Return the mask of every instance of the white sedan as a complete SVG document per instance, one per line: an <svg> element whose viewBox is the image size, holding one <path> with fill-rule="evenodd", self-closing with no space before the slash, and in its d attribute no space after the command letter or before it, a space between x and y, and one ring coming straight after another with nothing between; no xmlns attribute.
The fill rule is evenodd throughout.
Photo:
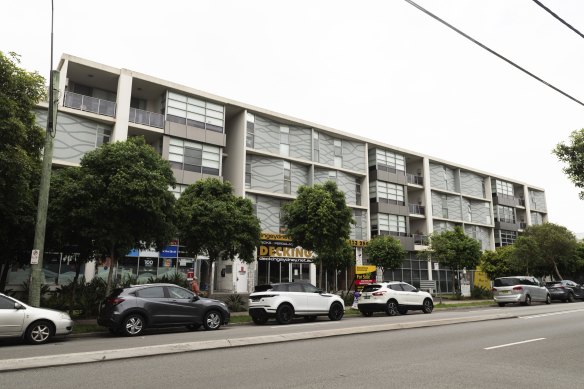
<svg viewBox="0 0 584 389"><path fill-rule="evenodd" d="M71 318L67 313L50 309L32 307L12 297L0 293L0 338L17 337L23 338L28 342L32 344L41 344L47 342L51 337L61 335L66 335L71 333L73 328L73 322Z"/></svg>

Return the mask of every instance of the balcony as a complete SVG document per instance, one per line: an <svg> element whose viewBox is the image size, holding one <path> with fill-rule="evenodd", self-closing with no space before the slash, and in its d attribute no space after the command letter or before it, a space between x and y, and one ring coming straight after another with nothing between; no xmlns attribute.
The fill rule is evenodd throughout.
<svg viewBox="0 0 584 389"><path fill-rule="evenodd" d="M165 124L164 116L160 114L134 108L130 108L129 119L130 122L163 129Z"/></svg>
<svg viewBox="0 0 584 389"><path fill-rule="evenodd" d="M420 185L418 186L423 186L423 176L416 175L407 173L406 175L407 177L407 182L411 184Z"/></svg>
<svg viewBox="0 0 584 389"><path fill-rule="evenodd" d="M425 214L425 207L421 205L415 204L409 204L409 208L410 214L414 214L423 215Z"/></svg>
<svg viewBox="0 0 584 389"><path fill-rule="evenodd" d="M78 94L71 92L65 92L64 106L67 107L80 110L94 113L106 116L115 117L116 113L116 103L106 100Z"/></svg>
<svg viewBox="0 0 584 389"><path fill-rule="evenodd" d="M417 245L423 245L425 246L429 244L429 237L426 235L417 234L413 234L412 236L414 241L414 244Z"/></svg>

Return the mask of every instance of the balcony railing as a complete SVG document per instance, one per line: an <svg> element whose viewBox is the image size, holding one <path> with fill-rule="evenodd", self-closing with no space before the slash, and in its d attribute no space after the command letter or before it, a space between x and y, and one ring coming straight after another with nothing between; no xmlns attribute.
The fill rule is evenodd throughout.
<svg viewBox="0 0 584 389"><path fill-rule="evenodd" d="M165 123L164 116L160 114L139 109L134 108L130 108L129 121L135 123L158 128L164 128Z"/></svg>
<svg viewBox="0 0 584 389"><path fill-rule="evenodd" d="M65 92L64 106L72 108L95 113L106 116L115 117L116 111L116 103L110 101L74 93L72 92Z"/></svg>
<svg viewBox="0 0 584 389"><path fill-rule="evenodd" d="M406 175L407 177L407 182L413 184L423 186L423 176L416 175L407 173Z"/></svg>
<svg viewBox="0 0 584 389"><path fill-rule="evenodd" d="M424 215L425 213L425 207L421 205L415 204L409 204L409 211L411 214L415 214Z"/></svg>
<svg viewBox="0 0 584 389"><path fill-rule="evenodd" d="M417 245L427 245L429 244L429 240L427 235L413 234L412 236L414 240L414 244Z"/></svg>

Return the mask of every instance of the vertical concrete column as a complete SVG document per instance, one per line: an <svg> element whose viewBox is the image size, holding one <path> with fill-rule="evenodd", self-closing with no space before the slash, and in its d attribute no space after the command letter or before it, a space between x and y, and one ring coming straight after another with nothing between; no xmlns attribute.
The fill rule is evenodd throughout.
<svg viewBox="0 0 584 389"><path fill-rule="evenodd" d="M96 269L96 262L97 261L94 260L86 262L84 271L84 275L86 282L91 282L95 275Z"/></svg>
<svg viewBox="0 0 584 389"><path fill-rule="evenodd" d="M432 207L431 182L429 161L429 157L423 157L423 172L424 194L424 202L425 206L424 213L426 221L426 232L429 236L433 231ZM432 265L431 260L427 262L428 279L431 280L433 279L432 272Z"/></svg>
<svg viewBox="0 0 584 389"><path fill-rule="evenodd" d="M112 139L114 141L125 141L128 137L128 132L129 118L132 83L132 73L128 70L122 69L119 77L116 104L116 122L114 128Z"/></svg>
<svg viewBox="0 0 584 389"><path fill-rule="evenodd" d="M495 223L494 218L494 209L492 191L491 178L487 176L484 180L485 199L489 201L490 211L490 215L492 228L490 230L490 240L489 249L494 251L495 247L494 224Z"/></svg>
<svg viewBox="0 0 584 389"><path fill-rule="evenodd" d="M369 179L368 156L368 149L369 145L367 142L365 145L365 164L366 174L364 182L361 186L362 186L361 191L362 195L361 196L362 200L361 203L367 205L366 214L366 218L367 222L365 238L367 240L371 240L371 226L370 228L371 220L370 208L369 193ZM362 265L362 258L361 263Z"/></svg>
<svg viewBox="0 0 584 389"><path fill-rule="evenodd" d="M58 107L62 107L64 103L65 97L66 87L68 84L68 80L67 76L69 60L64 60L61 65L59 71L60 71L60 75L58 88L59 92L58 99Z"/></svg>
<svg viewBox="0 0 584 389"><path fill-rule="evenodd" d="M528 187L524 185L523 187L525 203L526 215L526 225L528 226L532 225L531 214L531 207L530 202L529 189Z"/></svg>

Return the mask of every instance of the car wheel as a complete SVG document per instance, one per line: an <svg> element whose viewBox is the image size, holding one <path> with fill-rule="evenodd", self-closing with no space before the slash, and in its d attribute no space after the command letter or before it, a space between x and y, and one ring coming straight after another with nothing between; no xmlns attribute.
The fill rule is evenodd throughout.
<svg viewBox="0 0 584 389"><path fill-rule="evenodd" d="M337 302L332 304L329 310L329 312L328 316L331 321L336 321L341 320L344 314L344 309L342 305L341 304Z"/></svg>
<svg viewBox="0 0 584 389"><path fill-rule="evenodd" d="M507 304L503 303L498 303L499 308L500 307L503 307Z"/></svg>
<svg viewBox="0 0 584 389"><path fill-rule="evenodd" d="M292 307L288 304L283 304L278 307L278 308L276 312L276 319L279 324L289 324L292 320L294 315L294 311Z"/></svg>
<svg viewBox="0 0 584 389"><path fill-rule="evenodd" d="M203 325L206 331L207 330L216 330L220 328L222 323L222 317L221 315L218 311L212 310L206 313L203 319Z"/></svg>
<svg viewBox="0 0 584 389"><path fill-rule="evenodd" d="M427 298L426 298L423 303L423 307L422 310L425 314L429 314L432 313L433 309L433 303L431 299Z"/></svg>
<svg viewBox="0 0 584 389"><path fill-rule="evenodd" d="M370 317L374 314L373 313L372 311L365 311L361 312L362 315L366 317Z"/></svg>
<svg viewBox="0 0 584 389"><path fill-rule="evenodd" d="M138 314L130 314L123 322L121 330L124 336L134 336L138 335L142 333L145 327L145 323L143 317Z"/></svg>
<svg viewBox="0 0 584 389"><path fill-rule="evenodd" d="M546 296L546 300L545 303L547 304L551 304L551 297L549 294Z"/></svg>
<svg viewBox="0 0 584 389"><path fill-rule="evenodd" d="M575 301L574 295L571 293L569 293L568 297L567 302L571 303Z"/></svg>
<svg viewBox="0 0 584 389"><path fill-rule="evenodd" d="M31 324L26 330L25 337L28 343L33 344L41 344L47 342L51 337L53 332L51 323L47 321L38 321Z"/></svg>
<svg viewBox="0 0 584 389"><path fill-rule="evenodd" d="M386 305L386 314L389 316L395 316L399 313L398 310L398 305L396 301L394 300L389 300Z"/></svg>
<svg viewBox="0 0 584 389"><path fill-rule="evenodd" d="M198 330L201 326L201 324L189 324L191 325L187 325L186 328L190 331L194 331Z"/></svg>
<svg viewBox="0 0 584 389"><path fill-rule="evenodd" d="M527 306L531 305L531 298L528 294L527 296L526 294L525 301L521 304Z"/></svg>
<svg viewBox="0 0 584 389"><path fill-rule="evenodd" d="M307 322L312 322L316 321L317 317L318 316L304 316L304 320Z"/></svg>
<svg viewBox="0 0 584 389"><path fill-rule="evenodd" d="M398 307L398 311L400 314L401 315L406 315L408 311L408 309L404 307Z"/></svg>
<svg viewBox="0 0 584 389"><path fill-rule="evenodd" d="M252 316L252 320L255 324L259 325L263 325L264 324L268 321L268 317L266 316L262 316L258 317L256 316Z"/></svg>

